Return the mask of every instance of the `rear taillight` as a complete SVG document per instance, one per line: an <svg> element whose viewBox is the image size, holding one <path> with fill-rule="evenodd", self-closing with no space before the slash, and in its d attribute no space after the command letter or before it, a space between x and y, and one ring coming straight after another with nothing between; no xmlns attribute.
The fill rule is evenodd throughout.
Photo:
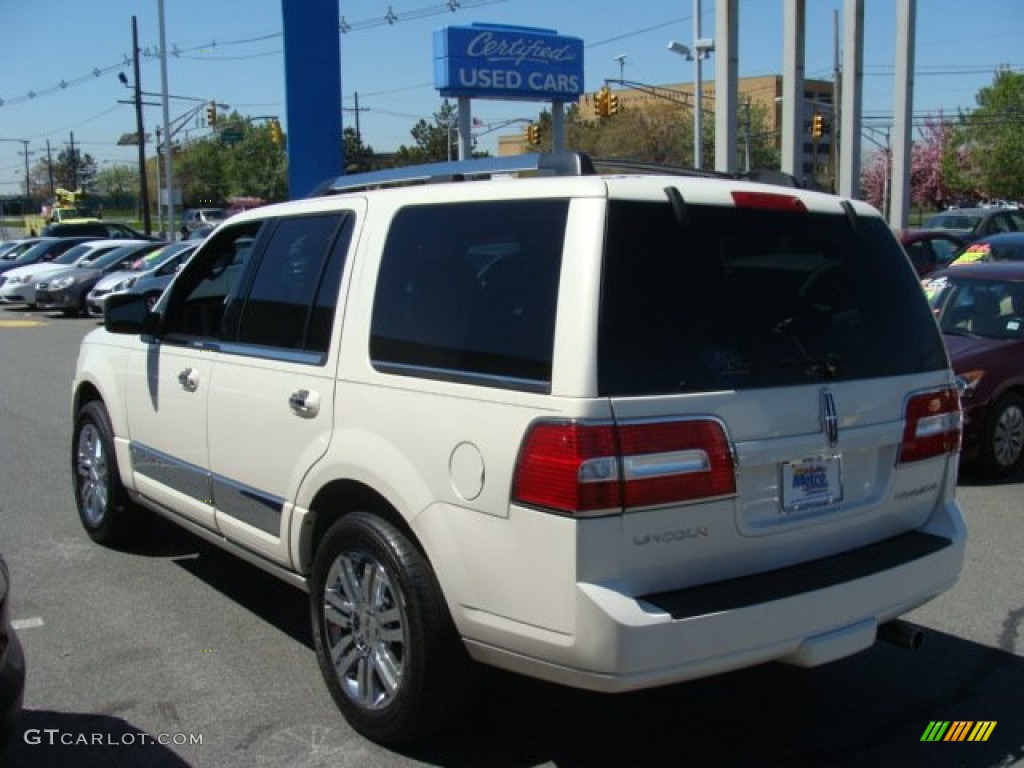
<svg viewBox="0 0 1024 768"><path fill-rule="evenodd" d="M511 492L514 502L571 514L616 513L631 509L674 504L735 494L735 477L731 451L723 428L716 420L699 419L615 425L568 422L537 422L524 439Z"/></svg>
<svg viewBox="0 0 1024 768"><path fill-rule="evenodd" d="M959 396L955 389L950 388L911 396L907 403L905 413L905 425L898 463L909 463L959 451L962 431L962 414Z"/></svg>

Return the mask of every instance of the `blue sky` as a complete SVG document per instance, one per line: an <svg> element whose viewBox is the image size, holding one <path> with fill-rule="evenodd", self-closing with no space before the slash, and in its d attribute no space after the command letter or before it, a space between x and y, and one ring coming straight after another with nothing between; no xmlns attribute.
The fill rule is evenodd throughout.
<svg viewBox="0 0 1024 768"><path fill-rule="evenodd" d="M444 0L338 0L349 31L340 34L344 122L354 126L354 93L359 93L359 122L364 141L380 152L414 143L409 131L419 118L429 119L442 102L432 83L432 32L442 26L487 22L542 27L584 39L586 90L596 90L606 78L620 77L619 55L625 54L624 78L654 84L691 81L694 66L666 49L670 40L693 43L692 0L459 0L453 13ZM3 38L0 55L0 139L28 139L31 163L45 156L47 139L54 154L67 145L72 131L76 143L101 164L136 162L136 150L115 145L119 135L134 130L134 108L117 102L131 96L116 78L120 70L130 77L131 17L137 16L141 49L143 91L160 91L158 0L51 0L43 5L3 0ZM280 0L164 0L169 94L216 100L250 116L285 114L284 62ZM918 0L915 115L974 108L977 90L992 82L993 71L1001 65L1024 69L1024 2L1017 0ZM866 118L880 120L891 112L896 0L866 0L864 104ZM773 74L781 70L783 0L740 0L739 63L741 76ZM833 19L837 10L842 19L842 0L807 0L806 77L831 79L833 57ZM0 146L0 194L12 194L24 186L22 142L1 141ZM489 125L511 118L536 116L543 103L479 101L473 104L474 115ZM702 36L714 34L714 0L702 0ZM514 127L480 136L480 147L494 152L497 134L518 130ZM147 132L163 119L160 107L146 108ZM172 119L199 102L172 101ZM192 122L185 128L192 139L205 135L208 130ZM713 62L705 63L704 79L713 78Z"/></svg>

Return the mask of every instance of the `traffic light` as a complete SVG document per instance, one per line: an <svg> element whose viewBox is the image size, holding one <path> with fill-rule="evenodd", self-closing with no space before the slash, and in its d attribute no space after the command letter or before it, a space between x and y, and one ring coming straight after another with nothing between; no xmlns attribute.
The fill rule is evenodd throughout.
<svg viewBox="0 0 1024 768"><path fill-rule="evenodd" d="M606 86L604 86L596 92L594 97L595 101L594 109L595 113L598 117L607 117L610 113L610 89Z"/></svg>
<svg viewBox="0 0 1024 768"><path fill-rule="evenodd" d="M609 94L608 101L608 115L615 115L619 113L619 99L618 95L614 94Z"/></svg>
<svg viewBox="0 0 1024 768"><path fill-rule="evenodd" d="M275 119L270 122L270 133L271 139L274 144L279 146L283 144L284 138L279 120Z"/></svg>
<svg viewBox="0 0 1024 768"><path fill-rule="evenodd" d="M819 138L823 136L824 130L824 116L821 114L814 114L812 118L812 126L811 133L813 138Z"/></svg>
<svg viewBox="0 0 1024 768"><path fill-rule="evenodd" d="M206 119L209 127L215 127L217 122L217 107L214 101L207 102L206 111Z"/></svg>
<svg viewBox="0 0 1024 768"><path fill-rule="evenodd" d="M526 133L527 142L531 145L538 146L541 142L541 134L540 125L536 123L531 123L527 126Z"/></svg>

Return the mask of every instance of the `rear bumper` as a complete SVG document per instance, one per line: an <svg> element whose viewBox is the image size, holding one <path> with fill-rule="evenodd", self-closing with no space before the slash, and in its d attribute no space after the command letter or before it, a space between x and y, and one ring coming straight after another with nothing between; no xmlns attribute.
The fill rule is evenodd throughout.
<svg viewBox="0 0 1024 768"><path fill-rule="evenodd" d="M776 660L807 667L834 661L872 646L879 626L934 598L954 585L962 567L966 534L959 508L951 503L931 532L913 532L841 555L753 576L694 588L636 598L616 592L614 585L576 584L576 631L571 635L548 633L492 617L475 616L475 638L465 641L472 656L479 661L562 684L604 692L619 692L666 685Z"/></svg>

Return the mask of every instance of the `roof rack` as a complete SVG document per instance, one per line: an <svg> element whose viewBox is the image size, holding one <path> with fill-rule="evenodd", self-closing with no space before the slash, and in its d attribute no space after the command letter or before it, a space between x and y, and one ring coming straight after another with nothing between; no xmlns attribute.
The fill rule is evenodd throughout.
<svg viewBox="0 0 1024 768"><path fill-rule="evenodd" d="M325 181L309 197L315 197L369 189L375 189L407 185L469 180L518 173L533 173L540 176L574 176L593 175L595 171L592 162L587 154L580 152L552 152L548 153L531 153L511 156L480 158L469 160L423 164L341 176Z"/></svg>
<svg viewBox="0 0 1024 768"><path fill-rule="evenodd" d="M423 164L356 174L343 175L326 181L311 193L310 198L366 190L421 184L472 180L504 175L529 173L541 176L576 176L595 175L598 170L625 173L645 173L757 181L795 187L801 186L795 178L779 171L752 171L744 173L731 173L701 170L626 159L605 158L593 159L585 152L561 151Z"/></svg>

